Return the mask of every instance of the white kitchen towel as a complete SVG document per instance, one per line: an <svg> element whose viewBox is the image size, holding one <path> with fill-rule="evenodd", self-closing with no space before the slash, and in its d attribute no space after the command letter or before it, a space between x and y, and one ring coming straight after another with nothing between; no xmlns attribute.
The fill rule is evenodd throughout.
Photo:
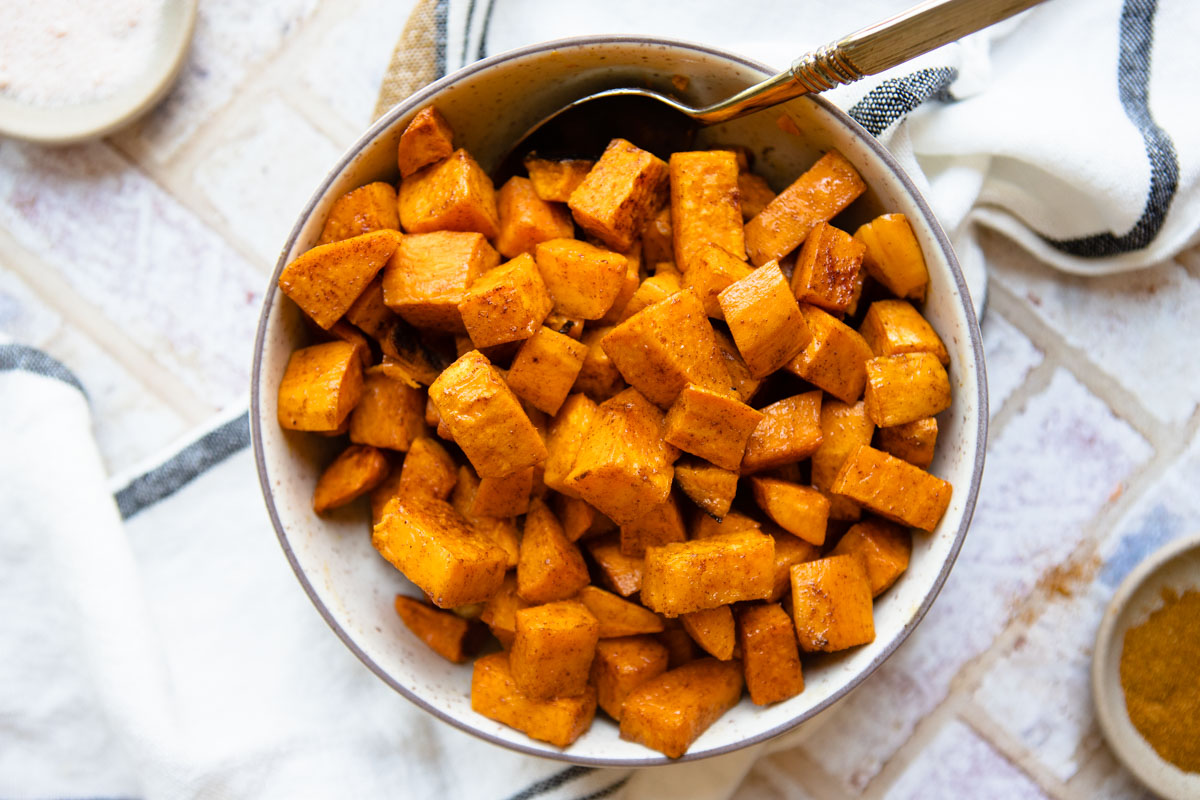
<svg viewBox="0 0 1200 800"><path fill-rule="evenodd" d="M980 225L1001 231L1050 265L1073 273L1096 274L1147 267L1174 256L1197 238L1200 221L1200 116L1193 79L1200 69L1200 5L1192 0L1049 0L1024 14L878 76L829 92L827 96L886 143L926 194L957 249L978 307L982 307L987 278L976 238ZM852 2L741 0L737 3L607 0L603 3L556 0L436 0L440 69L446 73L474 60L520 46L569 35L623 33L690 40L723 48L783 69L804 52L913 5L915 0L856 0Z"/></svg>

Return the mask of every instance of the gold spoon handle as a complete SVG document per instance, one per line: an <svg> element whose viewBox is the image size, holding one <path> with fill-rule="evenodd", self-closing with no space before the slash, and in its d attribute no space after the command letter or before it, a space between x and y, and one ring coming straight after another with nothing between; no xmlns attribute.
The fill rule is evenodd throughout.
<svg viewBox="0 0 1200 800"><path fill-rule="evenodd" d="M797 59L789 69L726 100L698 111L697 116L709 124L735 118L807 93L821 92L888 69L1010 17L1039 3L1044 0L927 0L902 13L860 30Z"/></svg>

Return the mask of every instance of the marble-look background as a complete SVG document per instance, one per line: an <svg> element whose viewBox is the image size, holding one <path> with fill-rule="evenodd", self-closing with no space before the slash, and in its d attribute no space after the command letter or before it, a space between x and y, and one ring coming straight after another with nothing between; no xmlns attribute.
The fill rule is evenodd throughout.
<svg viewBox="0 0 1200 800"><path fill-rule="evenodd" d="M1200 449L1196 439L1200 373L1192 367L1200 317L1186 309L1200 307L1200 250L1134 275L1085 280L1054 273L996 236L984 240L993 282L984 329L993 412L986 474L974 525L943 593L915 635L867 683L823 720L820 736L759 762L746 779L738 798L1111 798L1140 796L1142 789L1114 762L1096 728L1088 690L1089 648L1105 604L1124 574L1154 547L1197 526ZM369 121L382 74L412 2L284 0L205 0L188 68L177 90L149 118L103 142L55 151L0 139L0 332L64 361L85 385L93 408L96 434L115 485L221 409L245 404L254 325L271 268L293 219L331 163Z"/></svg>

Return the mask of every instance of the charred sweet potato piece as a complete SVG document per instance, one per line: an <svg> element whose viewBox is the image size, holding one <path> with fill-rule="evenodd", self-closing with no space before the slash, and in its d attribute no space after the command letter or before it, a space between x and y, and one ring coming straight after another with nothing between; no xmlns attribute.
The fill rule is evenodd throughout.
<svg viewBox="0 0 1200 800"><path fill-rule="evenodd" d="M712 656L723 661L728 661L733 657L736 638L734 621L730 606L723 605L716 608L702 610L682 615L680 619L685 630L702 649Z"/></svg>
<svg viewBox="0 0 1200 800"><path fill-rule="evenodd" d="M715 151L677 152L670 155L669 166L674 259L683 273L690 271L695 253L701 246L711 244L719 246L740 259L745 253L744 229L739 204L737 158L731 151Z"/></svg>
<svg viewBox="0 0 1200 800"><path fill-rule="evenodd" d="M876 597L891 587L908 566L912 548L912 537L910 531L901 526L884 520L869 519L852 526L843 536L830 555L854 555L862 561L871 589L872 596Z"/></svg>
<svg viewBox="0 0 1200 800"><path fill-rule="evenodd" d="M867 415L864 400L850 404L831 398L825 398L821 408L820 419L822 442L819 448L812 454L811 467L811 477L813 486L825 493L830 499L829 518L837 520L858 520L862 510L853 502L842 496L832 494L830 490L834 479L848 455L860 446L870 444L875 430L874 424Z"/></svg>
<svg viewBox="0 0 1200 800"><path fill-rule="evenodd" d="M399 230L396 190L387 182L373 182L348 192L336 200L327 217L318 244L326 244L382 229Z"/></svg>
<svg viewBox="0 0 1200 800"><path fill-rule="evenodd" d="M822 398L822 392L816 391L789 397L761 409L764 418L755 429L748 442L741 466L744 473L770 469L797 462L809 457L821 445L822 439L819 417Z"/></svg>
<svg viewBox="0 0 1200 800"><path fill-rule="evenodd" d="M319 513L341 506L368 492L384 480L388 472L388 463L385 456L375 447L352 445L343 451L322 473L315 488L312 501L314 510Z"/></svg>
<svg viewBox="0 0 1200 800"><path fill-rule="evenodd" d="M517 610L515 635L510 655L510 666L517 685L527 697L544 700L556 697L578 696L587 690L591 664L599 637L599 623L586 606L577 601L549 603Z"/></svg>
<svg viewBox="0 0 1200 800"><path fill-rule="evenodd" d="M619 137L611 141L600 158L570 196L568 204L577 223L586 231L617 251L628 250L645 224L666 202L669 194L669 177L667 164L652 154Z"/></svg>
<svg viewBox="0 0 1200 800"><path fill-rule="evenodd" d="M746 686L752 701L757 705L768 705L797 695L803 691L804 685L795 630L787 613L777 602L768 604L747 606L741 609L738 616L738 631L743 657L743 667Z"/></svg>
<svg viewBox="0 0 1200 800"><path fill-rule="evenodd" d="M571 394L563 403L549 425L546 441L548 455L544 467L543 480L548 487L570 497L578 496L576 491L567 483L566 478L573 466L586 434L597 411L597 404L584 394Z"/></svg>
<svg viewBox="0 0 1200 800"><path fill-rule="evenodd" d="M643 634L655 633L663 630L663 622L656 614L637 604L623 599L615 594L593 586L585 586L579 593L576 599L588 608L599 623L599 639L605 639Z"/></svg>
<svg viewBox="0 0 1200 800"><path fill-rule="evenodd" d="M465 150L459 149L444 159L421 169L404 178L400 185L398 200L399 215L402 228L406 233L424 233L434 231L472 231L480 233L489 239L496 238L499 223L494 187L490 178Z"/></svg>
<svg viewBox="0 0 1200 800"><path fill-rule="evenodd" d="M643 556L647 547L658 546L672 542L684 541L687 537L682 515L675 494L669 494L665 502L654 507L647 513L633 522L620 527L621 551L632 556Z"/></svg>
<svg viewBox="0 0 1200 800"><path fill-rule="evenodd" d="M771 593L774 567L774 540L769 536L754 531L721 535L706 539L648 548L646 553L641 598L644 605L660 614L670 617L740 601L763 599Z"/></svg>
<svg viewBox="0 0 1200 800"><path fill-rule="evenodd" d="M709 515L718 519L723 517L728 513L737 491L738 475L736 471L723 469L701 459L689 458L680 460L675 466L675 479L683 493Z"/></svg>
<svg viewBox="0 0 1200 800"><path fill-rule="evenodd" d="M718 296L718 301L739 351L753 377L762 378L782 367L806 346L812 337L800 308L778 264L768 264L726 287Z"/></svg>
<svg viewBox="0 0 1200 800"><path fill-rule="evenodd" d="M663 439L670 444L728 470L738 469L750 437L763 418L763 414L728 394L720 393L689 383L679 394L666 416Z"/></svg>
<svg viewBox="0 0 1200 800"><path fill-rule="evenodd" d="M604 338L613 328L609 326L587 328L580 341L589 348L573 388L578 391L584 392L592 398L601 401L606 400L625 388L625 383L621 375L601 344Z"/></svg>
<svg viewBox="0 0 1200 800"><path fill-rule="evenodd" d="M454 152L453 143L453 132L449 124L435 107L429 106L420 110L402 133L398 145L398 166L402 177L407 177L426 166L449 156Z"/></svg>
<svg viewBox="0 0 1200 800"><path fill-rule="evenodd" d="M792 583L793 618L800 646L806 652L833 652L872 642L875 637L871 589L862 561L853 556L832 556L794 565L791 569Z"/></svg>
<svg viewBox="0 0 1200 800"><path fill-rule="evenodd" d="M439 655L456 664L465 663L473 654L479 640L473 634L471 622L449 611L443 611L410 597L396 595L394 605L397 614L408 628L431 649Z"/></svg>
<svg viewBox="0 0 1200 800"><path fill-rule="evenodd" d="M628 269L628 260L624 255L570 238L556 238L540 242L533 250L538 270L553 299L555 312L587 320L601 319L610 310L624 286Z"/></svg>
<svg viewBox="0 0 1200 800"><path fill-rule="evenodd" d="M784 366L788 370L848 404L861 398L866 380L866 363L872 356L870 349L858 333L826 312L813 306L803 305L801 309L812 338L803 350Z"/></svg>
<svg viewBox="0 0 1200 800"><path fill-rule="evenodd" d="M802 243L817 223L829 221L866 190L865 184L853 166L838 151L830 151L820 158L816 163L766 206L761 213L747 223L745 229L746 244L750 259L756 265L763 265L789 253Z"/></svg>
<svg viewBox="0 0 1200 800"><path fill-rule="evenodd" d="M382 556L425 592L436 606L448 608L487 601L500 587L506 568L507 557L504 551L470 525L450 504L432 497L402 494L390 500L381 520L373 529L372 543Z"/></svg>
<svg viewBox="0 0 1200 800"><path fill-rule="evenodd" d="M951 390L948 375L935 354L922 352L872 358L866 362L866 384L865 397L867 413L879 428L886 428L933 416L949 407L951 402Z"/></svg>
<svg viewBox="0 0 1200 800"><path fill-rule="evenodd" d="M823 222L817 225L805 240L799 252L791 284L793 292L799 301L815 305L833 313L845 313L862 288L862 262L865 246L846 232Z"/></svg>
<svg viewBox="0 0 1200 800"><path fill-rule="evenodd" d="M511 671L508 652L500 652L481 657L474 662L471 690L471 707L477 713L521 731L532 738L547 742L561 748L567 747L589 728L596 710L596 690L590 686L580 695L539 701L525 695L516 684Z"/></svg>
<svg viewBox="0 0 1200 800"><path fill-rule="evenodd" d="M773 588L771 594L765 599L769 602L778 602L790 591L791 581L790 569L792 565L818 559L821 555L821 549L789 533L775 530L769 532L775 540L775 567Z"/></svg>
<svg viewBox="0 0 1200 800"><path fill-rule="evenodd" d="M591 670L590 682L596 687L600 707L614 719L619 722L624 701L629 693L647 681L665 672L668 666L668 649L650 636L628 636L620 638L601 639L597 646Z"/></svg>
<svg viewBox="0 0 1200 800"><path fill-rule="evenodd" d="M407 452L413 441L424 433L424 399L420 390L371 370L365 379L362 397L350 417L349 435L351 442Z"/></svg>
<svg viewBox="0 0 1200 800"><path fill-rule="evenodd" d="M892 299L873 302L869 308L860 327L860 333L867 342L875 356L888 356L906 353L923 352L933 353L945 367L951 363L946 346L928 321L908 301Z"/></svg>
<svg viewBox="0 0 1200 800"><path fill-rule="evenodd" d="M830 501L818 490L781 480L755 477L750 479L756 502L770 518L785 530L816 546L824 545L826 536Z"/></svg>
<svg viewBox="0 0 1200 800"><path fill-rule="evenodd" d="M594 165L594 161L583 159L559 159L541 158L532 152L523 161L534 189L538 196L545 201L566 203L574 190L583 180Z"/></svg>
<svg viewBox="0 0 1200 800"><path fill-rule="evenodd" d="M927 267L919 244L905 214L895 213L881 216L855 230L854 237L866 246L863 264L869 274L900 298L924 300L929 278Z"/></svg>
<svg viewBox="0 0 1200 800"><path fill-rule="evenodd" d="M499 255L481 234L474 232L437 231L405 236L383 272L383 297L387 306L413 325L449 333L466 333L459 307L468 290L478 278L499 264Z"/></svg>
<svg viewBox="0 0 1200 800"><path fill-rule="evenodd" d="M291 355L279 388L277 400L277 416L280 426L285 429L309 431L337 431L363 395L363 374L361 362L354 346L346 342L335 341L296 350Z"/></svg>
<svg viewBox="0 0 1200 800"><path fill-rule="evenodd" d="M485 356L477 351L471 351L460 358L444 371L430 387L429 395L456 443L461 447L481 477L501 477L543 461L548 456L542 439L517 398Z"/></svg>
<svg viewBox="0 0 1200 800"><path fill-rule="evenodd" d="M538 243L554 239L573 236L574 226L566 206L548 203L536 194L530 179L514 176L501 187L496 196L499 224L499 231L496 237L496 249L507 258L512 258L522 253L531 252Z"/></svg>
<svg viewBox="0 0 1200 800"><path fill-rule="evenodd" d="M725 662L708 658L694 661L664 673L644 683L627 696L621 712L620 738L640 743L673 758L681 757L698 737L740 699L743 683L741 668L736 662Z"/></svg>
<svg viewBox="0 0 1200 800"><path fill-rule="evenodd" d="M899 425L879 429L877 448L926 470L932 463L935 451L938 432L938 424L936 418L928 417Z"/></svg>
<svg viewBox="0 0 1200 800"><path fill-rule="evenodd" d="M734 256L720 247L712 244L702 244L694 248L692 259L684 276L683 286L692 289L700 299L708 316L717 319L726 319L718 299L719 294L732 284L749 276L754 270L742 259Z"/></svg>
<svg viewBox="0 0 1200 800"><path fill-rule="evenodd" d="M846 459L831 488L834 493L845 495L869 510L892 521L929 531L935 528L948 507L952 492L951 484L905 461L868 446L861 446Z"/></svg>
<svg viewBox="0 0 1200 800"><path fill-rule="evenodd" d="M553 302L531 256L527 252L478 277L463 296L458 308L467 331L476 347L484 348L528 338L541 326L553 307Z"/></svg>
<svg viewBox="0 0 1200 800"><path fill-rule="evenodd" d="M622 597L628 597L641 590L643 575L644 558L625 555L621 551L619 540L616 535L607 535L599 538L587 540L585 544L594 561L605 584Z"/></svg>
<svg viewBox="0 0 1200 800"><path fill-rule="evenodd" d="M522 598L534 603L546 603L571 598L589 582L587 567L577 546L567 539L559 522L542 500L533 500L525 520L525 530L520 546L520 558L517 566L518 590Z"/></svg>
<svg viewBox="0 0 1200 800"><path fill-rule="evenodd" d="M728 389L729 377L718 349L712 327L695 292L684 290L642 310L617 326L603 338L601 345L625 380L662 408L668 408L688 382L719 392Z"/></svg>
<svg viewBox="0 0 1200 800"><path fill-rule="evenodd" d="M297 257L284 268L278 280L279 288L322 328L328 329L341 318L389 260L403 237L397 230L382 229L343 240L316 246Z"/></svg>
<svg viewBox="0 0 1200 800"><path fill-rule="evenodd" d="M512 363L507 375L507 383L516 393L534 407L548 414L556 414L568 395L582 367L589 348L580 342L543 326L523 342Z"/></svg>

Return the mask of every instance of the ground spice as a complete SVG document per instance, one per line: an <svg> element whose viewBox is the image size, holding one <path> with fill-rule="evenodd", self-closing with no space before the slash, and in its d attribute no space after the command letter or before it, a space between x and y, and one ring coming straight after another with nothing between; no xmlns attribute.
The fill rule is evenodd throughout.
<svg viewBox="0 0 1200 800"><path fill-rule="evenodd" d="M1188 772L1200 773L1200 592L1189 591L1180 596L1170 590L1163 592L1164 606L1150 615L1146 622L1128 630L1124 640L1120 664L1120 677L1130 718L1136 728L1163 759Z"/></svg>

